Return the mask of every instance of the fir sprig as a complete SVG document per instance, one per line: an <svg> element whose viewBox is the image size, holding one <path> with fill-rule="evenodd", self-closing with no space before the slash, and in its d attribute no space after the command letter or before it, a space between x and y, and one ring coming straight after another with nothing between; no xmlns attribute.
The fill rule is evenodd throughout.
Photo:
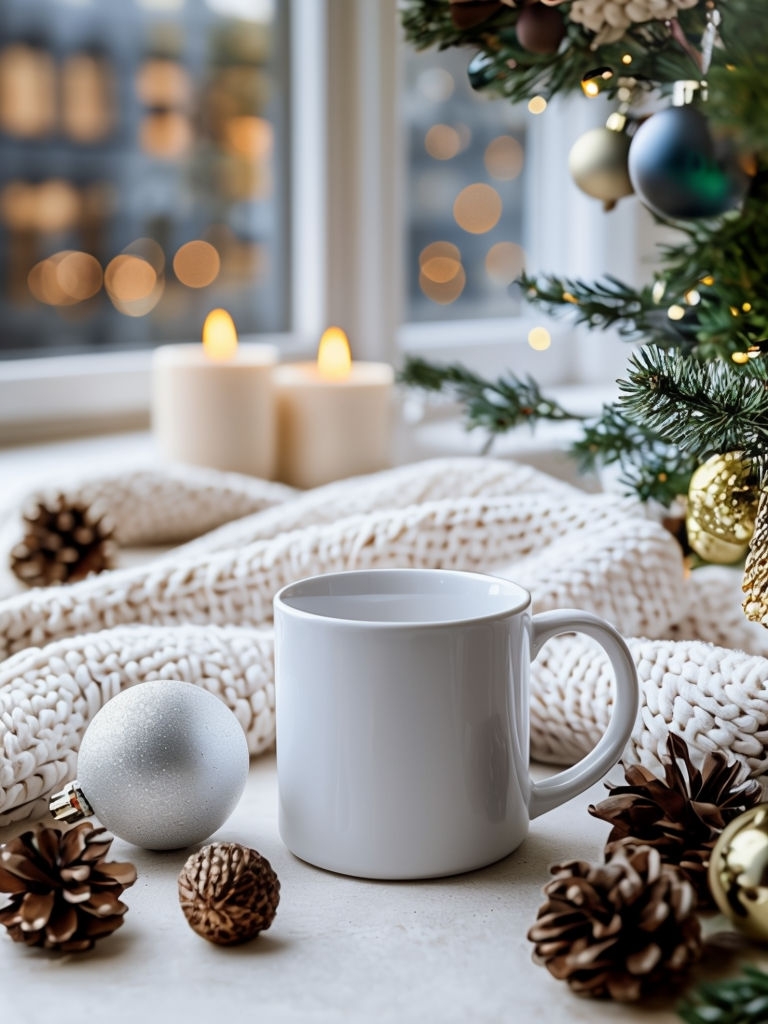
<svg viewBox="0 0 768 1024"><path fill-rule="evenodd" d="M620 381L620 407L632 419L643 423L664 441L700 458L712 453L739 450L758 464L763 462L768 451L768 366L763 355L741 366L722 361L702 361L685 356L676 350L664 351L652 345L636 351L630 358L627 379Z"/></svg>
<svg viewBox="0 0 768 1024"><path fill-rule="evenodd" d="M458 364L436 366L423 359L409 357L397 377L401 383L428 391L448 395L463 404L467 429L484 428L491 438L522 423L533 425L542 420L581 420L580 416L569 411L556 401L544 395L535 381L529 378L524 379L510 373L492 382Z"/></svg>
<svg viewBox="0 0 768 1024"><path fill-rule="evenodd" d="M572 445L570 450L582 471L590 471L606 465L618 465L620 469L620 482L628 493L635 493L643 502L652 499L667 507L688 490L690 479L698 464L698 460L674 446L667 444L643 424L633 421L615 405L605 405L600 416L585 423L582 437Z"/></svg>
<svg viewBox="0 0 768 1024"><path fill-rule="evenodd" d="M678 1008L679 1017L687 1024L764 1024L768 1017L768 974L757 968L748 965L743 967L742 976L703 985Z"/></svg>
<svg viewBox="0 0 768 1024"><path fill-rule="evenodd" d="M544 274L533 277L523 273L518 280L528 302L553 315L570 315L575 324L585 324L594 329L616 328L619 335L629 341L651 341L662 347L688 343L689 347L696 344L695 327L690 320L671 321L668 314L669 299L663 307L654 297L653 287L649 285L636 289L609 275L595 282L586 282L577 278L565 278Z"/></svg>
<svg viewBox="0 0 768 1024"><path fill-rule="evenodd" d="M594 470L603 465L619 464L621 482L628 493L635 493L642 501L654 499L667 507L686 490L697 461L688 454L666 443L644 425L634 421L615 406L605 405L599 417L584 417L569 411L555 400L544 395L534 381L508 373L494 381L488 380L458 364L439 366L417 358L409 358L398 376L401 383L454 398L462 404L467 429L483 428L488 436L488 448L495 436L523 423L533 426L539 420L579 421L584 435L568 449L583 471Z"/></svg>

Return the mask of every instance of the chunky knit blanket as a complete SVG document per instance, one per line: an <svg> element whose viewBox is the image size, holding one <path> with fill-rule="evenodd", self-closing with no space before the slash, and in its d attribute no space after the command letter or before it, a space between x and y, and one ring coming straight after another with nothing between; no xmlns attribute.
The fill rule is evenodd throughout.
<svg viewBox="0 0 768 1024"><path fill-rule="evenodd" d="M274 744L272 597L282 585L308 575L351 568L413 566L485 571L513 578L532 592L535 611L576 606L607 618L628 638L641 683L641 710L625 757L658 769L670 729L683 736L699 759L709 750L723 750L757 776L768 770L768 633L742 618L734 580L726 570L700 570L687 578L677 541L638 504L609 494L589 495L526 466L484 458L463 458L420 463L303 492L235 475L179 468L92 480L66 488L65 495L108 507L121 545L186 542L137 567L114 570L72 585L19 592L0 601L0 825L44 813L49 793L74 776L78 746L91 717L120 689L151 679L176 678L205 686L228 704L243 726L253 755ZM612 682L604 656L586 637L566 636L549 642L532 669L532 755L550 763L571 763L588 752L605 728L612 708Z"/></svg>

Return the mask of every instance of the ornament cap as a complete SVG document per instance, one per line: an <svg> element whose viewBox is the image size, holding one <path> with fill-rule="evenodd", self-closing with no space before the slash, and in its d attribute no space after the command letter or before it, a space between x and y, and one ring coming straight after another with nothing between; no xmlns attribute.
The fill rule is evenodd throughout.
<svg viewBox="0 0 768 1024"><path fill-rule="evenodd" d="M57 821L64 821L68 823L72 823L83 819L92 816L94 812L82 791L77 780L68 783L62 790L52 795L49 802L49 811Z"/></svg>
<svg viewBox="0 0 768 1024"><path fill-rule="evenodd" d="M608 118L606 122L606 128L613 131L619 132L623 132L627 124L628 119L625 113L618 111L614 111Z"/></svg>
<svg viewBox="0 0 768 1024"><path fill-rule="evenodd" d="M708 91L707 82L701 80L691 79L689 80L679 80L674 83L672 101L674 106L679 107L691 104L695 98L706 101L708 97Z"/></svg>

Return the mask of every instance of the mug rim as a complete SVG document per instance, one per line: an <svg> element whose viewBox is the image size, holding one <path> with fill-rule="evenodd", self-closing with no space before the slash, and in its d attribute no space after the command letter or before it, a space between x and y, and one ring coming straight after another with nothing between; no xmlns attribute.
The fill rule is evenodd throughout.
<svg viewBox="0 0 768 1024"><path fill-rule="evenodd" d="M500 621L525 611L531 604L531 594L526 588L512 580L486 573L465 570L406 567L346 570L315 574L288 583L278 590L273 599L274 611L280 609L284 614L305 620L325 622L352 628L398 629L455 628L459 626L487 622ZM424 619L414 620L399 619L391 620L359 619L322 614L302 609L286 603L290 591L320 580L369 576L374 574L379 575L435 576L440 575L475 580L484 580L492 584L499 584L510 588L510 598L518 591L521 597L516 603L495 611L437 620Z"/></svg>

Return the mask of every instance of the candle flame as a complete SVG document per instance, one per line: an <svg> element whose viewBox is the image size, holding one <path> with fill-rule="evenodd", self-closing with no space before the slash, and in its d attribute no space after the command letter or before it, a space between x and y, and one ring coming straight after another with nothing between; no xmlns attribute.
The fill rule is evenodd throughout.
<svg viewBox="0 0 768 1024"><path fill-rule="evenodd" d="M206 317L203 328L202 339L205 354L213 361L226 361L234 357L237 349L237 332L231 315L225 309L214 309Z"/></svg>
<svg viewBox="0 0 768 1024"><path fill-rule="evenodd" d="M317 360L319 376L329 380L342 380L349 376L351 369L351 354L349 344L345 332L340 328L331 326L323 334L319 343Z"/></svg>

